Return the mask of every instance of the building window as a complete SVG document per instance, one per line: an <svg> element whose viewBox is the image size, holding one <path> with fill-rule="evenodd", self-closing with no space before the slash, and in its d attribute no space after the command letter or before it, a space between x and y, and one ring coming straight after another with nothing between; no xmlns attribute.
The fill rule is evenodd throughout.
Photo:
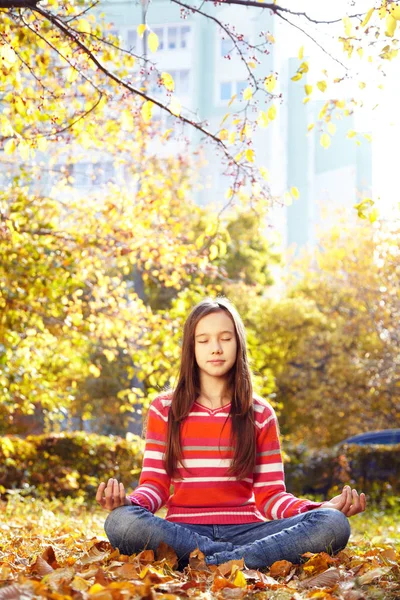
<svg viewBox="0 0 400 600"><path fill-rule="evenodd" d="M242 80L244 81L240 81L236 82L236 93L238 97L242 95L243 91L249 86L249 84L247 80Z"/></svg>
<svg viewBox="0 0 400 600"><path fill-rule="evenodd" d="M161 50L165 49L164 48L164 29L162 28L154 28L153 30L156 35L157 35L159 43L158 49Z"/></svg>
<svg viewBox="0 0 400 600"><path fill-rule="evenodd" d="M235 93L239 100L242 100L242 95L244 90L249 86L249 82L246 80L242 80L234 82L220 82L220 100L223 101L230 100Z"/></svg>
<svg viewBox="0 0 400 600"><path fill-rule="evenodd" d="M190 88L190 74L189 70L170 70L169 72L172 77L174 81L175 87L175 92L181 95L185 95L189 94Z"/></svg>
<svg viewBox="0 0 400 600"><path fill-rule="evenodd" d="M87 162L81 162L66 166L70 169L69 175L72 175L73 183L73 187L80 188L88 187L92 184L91 177L91 163Z"/></svg>
<svg viewBox="0 0 400 600"><path fill-rule="evenodd" d="M176 49L177 47L177 27L168 27L167 31L168 37L168 49Z"/></svg>
<svg viewBox="0 0 400 600"><path fill-rule="evenodd" d="M223 82L221 83L220 84L220 99L224 101L226 100L230 100L232 95L232 83L230 82Z"/></svg>
<svg viewBox="0 0 400 600"><path fill-rule="evenodd" d="M115 182L115 173L114 166L112 161L105 161L105 162L93 164L92 185L100 185Z"/></svg>
<svg viewBox="0 0 400 600"><path fill-rule="evenodd" d="M236 44L241 53L245 56L249 53L249 49L248 42L244 40L238 40Z"/></svg>
<svg viewBox="0 0 400 600"><path fill-rule="evenodd" d="M136 30L128 30L127 35L127 40L128 48L131 50L136 48L137 40L137 34Z"/></svg>
<svg viewBox="0 0 400 600"><path fill-rule="evenodd" d="M234 52L238 56L242 55L247 56L249 52L249 47L247 41L241 40L233 40L229 38L227 39L220 39L220 54L223 58L228 55L232 55Z"/></svg>
<svg viewBox="0 0 400 600"><path fill-rule="evenodd" d="M231 52L233 48L233 44L231 40L229 39L223 39L222 38L220 47L221 49L221 55L222 57L226 56Z"/></svg>
<svg viewBox="0 0 400 600"><path fill-rule="evenodd" d="M191 30L189 26L182 26L180 30L181 35L180 38L180 47L183 48L187 48L189 45L190 32Z"/></svg>

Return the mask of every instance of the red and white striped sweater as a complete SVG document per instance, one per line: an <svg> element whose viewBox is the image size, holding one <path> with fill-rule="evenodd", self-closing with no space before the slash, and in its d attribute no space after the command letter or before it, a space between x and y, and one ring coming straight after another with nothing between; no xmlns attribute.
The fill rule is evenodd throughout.
<svg viewBox="0 0 400 600"><path fill-rule="evenodd" d="M181 436L183 443L183 466L177 470L182 479L170 479L165 470L163 459L166 443L168 411L171 404L171 395L161 395L154 400L149 410L143 465L139 485L129 497L133 503L138 504L154 513L167 503L168 511L165 519L175 522L205 524L224 524L247 523L290 517L317 507L320 503L299 499L286 492L276 416L272 407L265 400L254 397L254 412L257 431L256 467L252 476L239 480L227 474L234 453L230 440L231 425L229 417L230 405L212 410L195 402L182 427ZM170 496L170 485L175 489Z"/></svg>

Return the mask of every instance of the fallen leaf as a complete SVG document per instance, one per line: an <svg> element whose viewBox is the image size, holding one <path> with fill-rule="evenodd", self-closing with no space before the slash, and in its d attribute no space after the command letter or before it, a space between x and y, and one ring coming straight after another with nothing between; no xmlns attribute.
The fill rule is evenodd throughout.
<svg viewBox="0 0 400 600"><path fill-rule="evenodd" d="M38 556L35 561L30 567L30 572L33 573L37 573L40 577L44 577L44 576L54 572L54 569L40 556Z"/></svg>
<svg viewBox="0 0 400 600"><path fill-rule="evenodd" d="M163 542L161 542L156 552L156 561L164 561L172 568L170 569L175 569L178 565L178 558L174 549Z"/></svg>
<svg viewBox="0 0 400 600"><path fill-rule="evenodd" d="M205 556L199 549L195 549L190 555L189 560L189 565L191 569L199 571L208 571L210 570L206 564L205 561Z"/></svg>
<svg viewBox="0 0 400 600"><path fill-rule="evenodd" d="M240 569L243 569L244 565L244 561L245 560L242 559L238 560L232 560L227 562L220 565L218 565L218 571L224 576L232 572L232 568L235 566Z"/></svg>
<svg viewBox="0 0 400 600"><path fill-rule="evenodd" d="M301 589L316 587L324 587L331 588L339 581L340 577L340 570L335 567L331 567L326 571L313 576L298 583L298 587Z"/></svg>
<svg viewBox="0 0 400 600"><path fill-rule="evenodd" d="M373 580L381 577L387 574L393 568L390 566L386 567L381 567L373 569L369 571L358 577L358 582L362 585L368 584L372 582Z"/></svg>
<svg viewBox="0 0 400 600"><path fill-rule="evenodd" d="M274 578L287 576L290 572L293 566L294 565L290 562L285 560L280 560L282 561L277 561L272 564L270 568L270 576Z"/></svg>

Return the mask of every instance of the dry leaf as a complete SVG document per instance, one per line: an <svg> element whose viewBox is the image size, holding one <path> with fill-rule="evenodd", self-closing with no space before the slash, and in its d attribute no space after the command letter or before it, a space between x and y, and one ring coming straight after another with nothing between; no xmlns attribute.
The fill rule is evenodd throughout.
<svg viewBox="0 0 400 600"><path fill-rule="evenodd" d="M220 575L226 576L227 574L232 572L234 566L235 566L240 569L244 569L244 561L245 560L242 559L238 560L232 560L227 562L220 565L218 565L218 571L222 574Z"/></svg>
<svg viewBox="0 0 400 600"><path fill-rule="evenodd" d="M161 542L156 552L156 561L165 561L169 565L171 569L175 569L178 565L178 558L174 549L163 542Z"/></svg>
<svg viewBox="0 0 400 600"><path fill-rule="evenodd" d="M270 568L270 576L274 578L280 577L284 577L288 575L292 569L293 565L291 562L284 560L280 560L282 561L277 561L272 564Z"/></svg>
<svg viewBox="0 0 400 600"><path fill-rule="evenodd" d="M205 556L199 549L195 549L190 555L189 561L189 565L191 569L199 571L211 571L208 567L205 562Z"/></svg>
<svg viewBox="0 0 400 600"><path fill-rule="evenodd" d="M372 582L373 580L381 577L387 574L392 569L391 565L386 567L381 567L370 570L365 573L359 577L358 578L358 582L362 585L368 584Z"/></svg>
<svg viewBox="0 0 400 600"><path fill-rule="evenodd" d="M316 587L324 587L331 588L339 581L340 577L340 571L337 567L332 567L324 572L299 582L298 587L301 589Z"/></svg>
<svg viewBox="0 0 400 600"><path fill-rule="evenodd" d="M38 556L35 561L30 567L30 572L33 573L37 573L40 577L44 577L44 576L54 572L54 569L40 556Z"/></svg>

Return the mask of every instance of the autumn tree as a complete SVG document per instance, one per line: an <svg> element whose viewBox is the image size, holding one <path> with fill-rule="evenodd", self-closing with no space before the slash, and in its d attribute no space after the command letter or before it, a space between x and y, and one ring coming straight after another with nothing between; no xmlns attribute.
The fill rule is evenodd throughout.
<svg viewBox="0 0 400 600"><path fill-rule="evenodd" d="M351 114L362 101L341 88L352 77L359 82L361 90L367 86L361 75L371 63L373 72L368 75L372 85L380 85L379 74L386 62L396 57L398 50L395 34L400 14L400 7L395 0L380 0L375 3L349 2L348 13L322 18L312 10L286 7L276 2L257 2L253 0L226 0L220 3L170 0L181 12L182 17L195 16L213 24L233 44L231 53L242 61L248 76L248 87L243 91L240 111L232 105L217 129L211 130L205 119L207 115L195 116L184 110L174 90L174 83L170 74L159 69L157 61L158 38L146 19L146 10L138 31L144 42L140 49L124 48L109 32L109 28L97 19L98 7L84 0L70 2L51 0L45 4L34 0L0 0L0 41L2 102L6 109L1 115L0 130L2 146L9 155L16 149L25 161L37 149L46 153L48 140L63 139L69 131L75 137L79 131L82 143L90 145L99 133L92 125L93 113L103 111L110 98L122 97L139 99L130 118L148 120L156 118L159 109L198 133L201 139L211 141L219 153L225 173L233 179L228 195L229 200L241 192L251 201L256 196L270 202L269 190L264 167L255 156L253 138L258 130L263 130L276 116L280 103L279 74L267 68L265 59L276 40L269 30L260 30L256 43L248 41L239 28L226 21L222 10L233 6L237 12L248 10L263 23L266 16L272 24L284 24L281 36L296 31L326 60L326 65L316 78L316 84L312 85L305 79L313 64L299 47L299 66L291 78L305 87L305 102L316 93L326 94L326 102L320 113L319 122L322 143L326 146L334 130L332 119L335 114L341 116ZM146 81L156 73L158 85L167 92L163 99L152 93ZM350 60L355 55L359 58L361 67Z"/></svg>
<svg viewBox="0 0 400 600"><path fill-rule="evenodd" d="M397 325L400 309L398 294L399 268L398 224L382 223L373 227L369 225L352 227L338 226L321 238L319 250L293 267L292 282L279 300L265 299L258 303L242 298L241 302L248 328L254 369L270 382L270 397L279 409L282 432L295 442L304 441L310 446L330 445L343 439L347 436L367 430L391 427L399 421L400 394L399 371L400 342Z"/></svg>

